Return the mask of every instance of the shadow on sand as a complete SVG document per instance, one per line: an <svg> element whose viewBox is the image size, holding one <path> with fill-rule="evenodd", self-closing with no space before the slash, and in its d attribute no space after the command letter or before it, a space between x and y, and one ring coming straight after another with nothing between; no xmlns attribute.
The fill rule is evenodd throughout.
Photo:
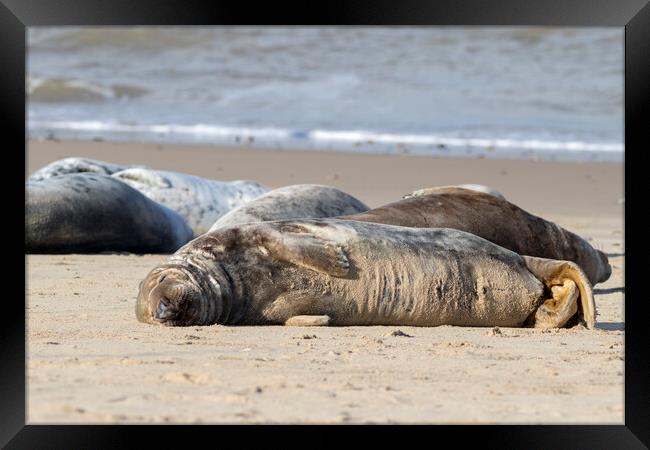
<svg viewBox="0 0 650 450"><path fill-rule="evenodd" d="M599 322L601 323L596 323L595 328L607 331L624 331L625 327L623 322Z"/></svg>
<svg viewBox="0 0 650 450"><path fill-rule="evenodd" d="M625 291L625 287L615 287L613 288L597 288L593 289L593 294L599 295L600 294L608 294L621 292L624 293Z"/></svg>

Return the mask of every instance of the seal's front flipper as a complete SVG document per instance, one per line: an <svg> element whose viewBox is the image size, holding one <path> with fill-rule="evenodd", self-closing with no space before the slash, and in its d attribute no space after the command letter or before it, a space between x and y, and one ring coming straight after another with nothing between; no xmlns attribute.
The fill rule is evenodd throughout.
<svg viewBox="0 0 650 450"><path fill-rule="evenodd" d="M285 326L328 326L330 323L330 317L326 315L300 315L298 316L294 316L290 318L285 322Z"/></svg>
<svg viewBox="0 0 650 450"><path fill-rule="evenodd" d="M149 187L164 188L171 188L171 182L161 173L151 170L143 168L129 168L115 173L111 176L122 180L126 180Z"/></svg>
<svg viewBox="0 0 650 450"><path fill-rule="evenodd" d="M345 277L349 273L350 265L346 255L342 248L334 241L317 236L307 230L297 229L278 230L268 227L262 227L257 234L261 246L277 259L293 264L305 267L318 272L337 277Z"/></svg>
<svg viewBox="0 0 650 450"><path fill-rule="evenodd" d="M528 269L551 290L552 298L545 301L538 309L535 314L535 328L551 328L564 326L575 313L579 312L589 329L593 329L595 325L596 309L591 285L587 277L579 266L573 262L526 256L522 256ZM581 308L578 308L578 298L579 302Z"/></svg>

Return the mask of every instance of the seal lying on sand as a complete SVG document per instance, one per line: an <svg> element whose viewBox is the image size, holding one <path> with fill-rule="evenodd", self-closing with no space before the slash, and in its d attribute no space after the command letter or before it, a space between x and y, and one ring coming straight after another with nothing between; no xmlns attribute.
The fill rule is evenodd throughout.
<svg viewBox="0 0 650 450"><path fill-rule="evenodd" d="M417 191L412 197L358 214L342 216L337 218L403 226L427 228L453 228L474 234L519 254L559 260L566 260L576 262L587 275L592 284L605 281L609 278L611 271L607 256L602 252L593 248L586 240L556 224L531 214L504 199L493 195L457 187L440 187Z"/></svg>
<svg viewBox="0 0 650 450"><path fill-rule="evenodd" d="M360 325L463 326L562 327L583 317L590 329L595 324L595 307L590 285L582 270L575 263L522 256L474 235L459 230L413 228L335 219L312 219L254 223L220 229L193 240L170 257L167 263L154 268L141 283L135 314L141 322L178 326L215 324Z"/></svg>
<svg viewBox="0 0 650 450"><path fill-rule="evenodd" d="M366 211L370 208L354 197L336 188L330 186L311 184L297 184L275 189L240 207L232 210L213 224L210 231L225 227L246 223L301 218L324 218Z"/></svg>
<svg viewBox="0 0 650 450"><path fill-rule="evenodd" d="M27 253L59 253L115 251L125 251L139 253L172 253L192 238L191 230L180 216L169 209L152 201L136 190L110 176L97 174L69 174L54 177L41 181L30 181L26 182L25 243Z"/></svg>
<svg viewBox="0 0 650 450"><path fill-rule="evenodd" d="M114 173L112 176L138 190L151 199L168 207L183 217L193 231L195 236L205 233L217 219L232 209L243 205L269 191L269 189L254 181L240 180L229 182L223 182L206 179L196 176L176 172L152 170L143 168L133 168Z"/></svg>
<svg viewBox="0 0 650 450"><path fill-rule="evenodd" d="M39 181L58 176L76 173L88 173L86 172L101 174L110 175L116 172L130 168L143 166L125 165L120 165L97 160L75 157L71 157L58 160L51 163L36 171L29 177L29 181Z"/></svg>

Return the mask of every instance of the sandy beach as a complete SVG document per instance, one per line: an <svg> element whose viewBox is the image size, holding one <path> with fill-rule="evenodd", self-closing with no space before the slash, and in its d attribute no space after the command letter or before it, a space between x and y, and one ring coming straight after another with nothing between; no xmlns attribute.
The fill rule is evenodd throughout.
<svg viewBox="0 0 650 450"><path fill-rule="evenodd" d="M414 327L230 327L220 326L173 328L140 324L133 313L139 283L151 268L167 259L165 255L104 254L96 255L28 255L26 284L27 344L27 423L561 423L624 423L624 304L623 165L619 163L534 161L381 155L203 146L69 141L29 141L26 174L62 157L77 156L188 173L219 180L253 179L273 188L296 183L332 184L374 207L396 200L417 188L475 182L493 187L522 208L556 222L583 237L608 254L613 269L611 278L594 289L598 313L596 330L575 327L548 331L510 328Z"/></svg>

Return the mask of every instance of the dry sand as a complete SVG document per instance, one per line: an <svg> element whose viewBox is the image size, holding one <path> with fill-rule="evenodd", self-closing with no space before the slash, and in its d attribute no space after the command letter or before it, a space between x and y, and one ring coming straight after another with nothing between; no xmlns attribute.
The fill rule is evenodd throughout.
<svg viewBox="0 0 650 450"><path fill-rule="evenodd" d="M107 142L29 142L28 173L49 162L67 156L82 156L114 162L144 164L223 180L254 179L272 187L305 182L335 185L374 207L395 200L414 189L443 184L482 183L500 190L508 199L583 236L607 253L614 270L611 279L595 288L599 316L596 330L580 328L543 331L533 329L438 327L433 328L395 327L298 328L294 327L227 327L221 326L170 328L141 324L135 319L134 304L139 282L152 267L166 259L165 255L31 255L27 257L27 423L118 423L181 422L228 423L623 423L624 342L623 227L623 164L426 158L404 155L398 156L113 143ZM399 329L408 336L390 334Z"/></svg>

